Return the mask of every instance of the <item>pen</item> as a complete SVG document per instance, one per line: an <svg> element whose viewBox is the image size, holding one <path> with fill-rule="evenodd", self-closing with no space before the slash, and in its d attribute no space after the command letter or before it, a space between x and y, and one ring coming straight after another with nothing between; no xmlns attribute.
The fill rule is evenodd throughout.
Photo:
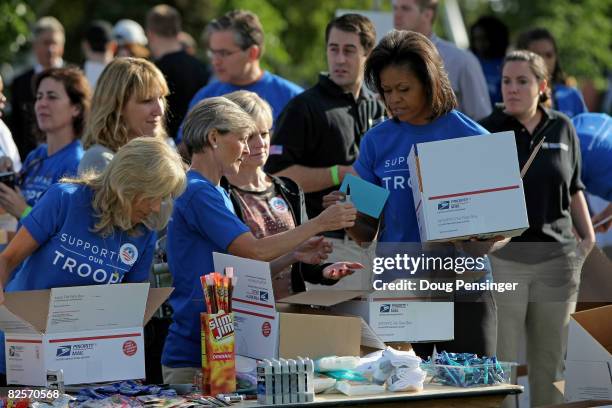
<svg viewBox="0 0 612 408"><path fill-rule="evenodd" d="M350 185L347 185L347 188L345 196L344 203L352 203L350 195Z"/></svg>

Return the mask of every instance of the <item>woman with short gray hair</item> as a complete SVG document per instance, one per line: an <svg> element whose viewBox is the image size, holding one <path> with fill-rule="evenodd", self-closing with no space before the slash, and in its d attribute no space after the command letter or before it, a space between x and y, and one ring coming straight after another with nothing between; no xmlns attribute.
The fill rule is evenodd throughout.
<svg viewBox="0 0 612 408"><path fill-rule="evenodd" d="M188 185L185 193L176 201L171 221L168 226L168 261L175 289L169 301L174 312L162 358L164 381L168 383L180 383L191 382L195 373L201 369L200 313L205 311L204 298L200 283L200 276L214 271L212 252L229 253L241 257L271 262L272 273L286 268L296 261L318 263L325 259L331 250L330 245L321 238L311 238L320 233L352 226L357 213L353 205L342 203L330 207L314 220L289 231L259 239L254 236L249 229L236 215L228 194L220 185L221 176L238 174L241 163L249 154L248 137L258 130L250 116L237 105L224 97L216 97L203 100L190 111L184 125L184 141L191 156L191 169L187 172Z"/></svg>

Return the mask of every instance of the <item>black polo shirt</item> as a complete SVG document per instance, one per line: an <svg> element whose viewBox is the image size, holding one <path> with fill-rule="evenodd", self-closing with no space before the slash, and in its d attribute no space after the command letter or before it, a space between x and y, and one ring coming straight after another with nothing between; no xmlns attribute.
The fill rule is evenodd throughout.
<svg viewBox="0 0 612 408"><path fill-rule="evenodd" d="M275 173L293 165L299 165L309 167L329 167L335 165L350 165L357 159L359 144L362 137L371 127L384 120L385 111L383 106L367 88L362 87L359 97L356 101L351 92L346 92L332 81L326 74L321 74L317 84L291 100L277 119L271 144L270 155L265 167L266 172ZM306 206L309 219L315 217L322 211L322 197L330 192L338 189L338 186L320 191L306 194Z"/></svg>
<svg viewBox="0 0 612 408"><path fill-rule="evenodd" d="M572 223L570 205L572 195L585 188L580 178L581 166L581 158L579 140L570 119L560 112L539 107L543 117L531 134L516 118L504 113L502 109L497 109L489 116L479 123L491 132L514 131L515 135L520 168L524 166L534 145L544 136L544 143L527 172L523 180L528 217L530 228L519 237L512 238L512 242L556 242L564 244L576 243L572 230Z"/></svg>

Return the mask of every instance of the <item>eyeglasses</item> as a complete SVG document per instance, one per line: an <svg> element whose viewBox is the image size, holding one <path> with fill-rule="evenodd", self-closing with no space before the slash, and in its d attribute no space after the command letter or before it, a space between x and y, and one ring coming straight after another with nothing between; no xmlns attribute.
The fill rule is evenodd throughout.
<svg viewBox="0 0 612 408"><path fill-rule="evenodd" d="M219 50L214 50L210 49L207 51L207 55L209 59L213 59L215 57L222 59L228 58L229 57L240 52L245 51L241 49L233 51L223 49Z"/></svg>

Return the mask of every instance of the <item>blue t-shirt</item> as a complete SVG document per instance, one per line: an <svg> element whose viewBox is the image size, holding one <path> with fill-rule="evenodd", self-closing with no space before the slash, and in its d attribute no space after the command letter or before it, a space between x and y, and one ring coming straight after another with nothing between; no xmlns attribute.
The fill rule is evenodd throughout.
<svg viewBox="0 0 612 408"><path fill-rule="evenodd" d="M602 113L584 113L571 118L576 129L580 142L582 161L581 179L585 185L588 192L598 196L608 201L612 201L612 121L609 115Z"/></svg>
<svg viewBox="0 0 612 408"><path fill-rule="evenodd" d="M225 95L225 94L240 90L247 90L255 93L271 105L274 122L283 110L286 104L295 96L303 92L303 88L279 76L264 71L263 76L258 80L250 85L240 86L218 81L213 82L200 89L191 100L188 108L188 112L199 102L206 98ZM182 125L178 132L176 143L180 143L182 139Z"/></svg>
<svg viewBox="0 0 612 408"><path fill-rule="evenodd" d="M407 159L411 149L414 144L490 133L467 116L458 111L454 110L449 113L426 125L414 125L394 120L388 120L371 129L362 140L360 146L360 154L353 166L361 178L389 190L390 194L384 209L383 225L378 239L379 242L421 242L412 193Z"/></svg>
<svg viewBox="0 0 612 408"><path fill-rule="evenodd" d="M580 92L575 88L559 84L554 84L554 100L553 107L554 109L563 113L571 118L578 114L588 112L586 105Z"/></svg>
<svg viewBox="0 0 612 408"><path fill-rule="evenodd" d="M169 301L173 309L173 321L169 328L169 332L165 342L161 364L171 367L201 367L200 313L205 311L204 297L199 277L214 271L212 252L226 253L229 245L239 236L250 229L236 216L230 198L224 189L213 184L196 171L190 170L187 174L188 183L186 190L175 202L173 213L168 226L168 238L167 251L168 263L175 288Z"/></svg>
<svg viewBox="0 0 612 408"><path fill-rule="evenodd" d="M488 91L492 107L497 103L502 102L501 84L502 72L501 68L503 63L503 58L488 59L477 57L479 61L483 71L487 85Z"/></svg>
<svg viewBox="0 0 612 408"><path fill-rule="evenodd" d="M148 280L154 249L156 234L143 227L140 236L130 236L124 231L117 230L110 236L105 238L91 231L97 221L92 206L93 191L88 187L81 185L59 183L50 187L29 215L23 219L23 225L39 245L38 249L26 259L6 288L6 292L43 289L61 287L109 284L123 282L143 282ZM1 362L0 367L4 369L4 347L0 347ZM3 334L0 343L4 341Z"/></svg>
<svg viewBox="0 0 612 408"><path fill-rule="evenodd" d="M21 171L22 180L19 187L28 205L33 207L38 201L43 193L53 184L57 183L62 177L67 176L71 177L77 175L77 169L84 152L80 141L77 139L72 142L50 156L48 156L47 151L48 146L44 143L30 152L23 163Z"/></svg>

